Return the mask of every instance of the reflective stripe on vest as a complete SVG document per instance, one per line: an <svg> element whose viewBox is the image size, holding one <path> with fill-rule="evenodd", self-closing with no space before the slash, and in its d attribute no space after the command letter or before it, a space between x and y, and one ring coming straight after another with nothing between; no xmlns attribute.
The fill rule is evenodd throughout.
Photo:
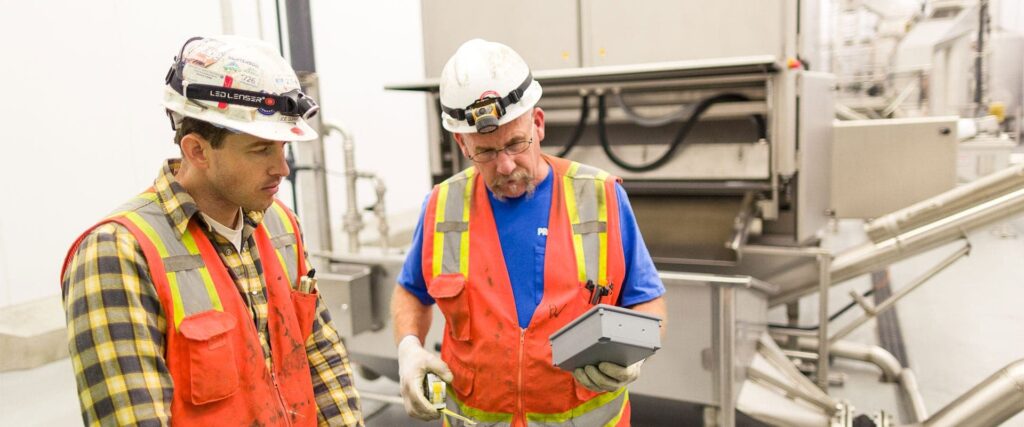
<svg viewBox="0 0 1024 427"><path fill-rule="evenodd" d="M477 171L471 167L439 184L436 209L433 245L433 276L452 273L461 273L468 277L469 245L469 226L470 208L473 191L473 182Z"/></svg>
<svg viewBox="0 0 1024 427"><path fill-rule="evenodd" d="M263 221L277 256L279 263L283 266L286 282L293 287L297 286L297 276L302 268L298 265L299 253L299 247L296 240L297 233L291 219L281 205L279 200L275 201L265 213ZM284 250L289 246L293 246L293 250Z"/></svg>
<svg viewBox="0 0 1024 427"><path fill-rule="evenodd" d="M607 254L608 250L607 221L607 204L605 190L605 181L609 175L605 172L593 167L572 162L564 177L565 201L573 231L573 238L580 283L590 280L601 286L607 286Z"/></svg>
<svg viewBox="0 0 1024 427"><path fill-rule="evenodd" d="M584 282L591 280L601 286L607 286L607 204L604 186L609 174L594 167L572 162L564 178L565 200L572 226L579 281ZM475 168L469 168L440 184L436 203L433 272L434 277L444 274L461 273L468 276L469 223Z"/></svg>
<svg viewBox="0 0 1024 427"><path fill-rule="evenodd" d="M154 227L150 224L167 223L166 215L161 207L156 201L156 194L148 191L119 208L110 218L123 217L146 235L156 248L163 263L172 298L173 310L173 325L177 329L184 317L210 310L223 311L222 304L213 281L203 259L194 237L195 233L201 233L197 226L190 224L180 240L173 234L174 228L163 226Z"/></svg>
<svg viewBox="0 0 1024 427"><path fill-rule="evenodd" d="M534 427L542 426L547 427L600 426L612 427L618 425L628 398L628 390L624 387L616 391L602 394L568 411L556 414L547 414L527 413L526 416L529 426ZM486 412L463 404L456 399L454 390L450 386L447 394L448 408L452 411L477 421L476 427L506 427L511 425L512 414Z"/></svg>

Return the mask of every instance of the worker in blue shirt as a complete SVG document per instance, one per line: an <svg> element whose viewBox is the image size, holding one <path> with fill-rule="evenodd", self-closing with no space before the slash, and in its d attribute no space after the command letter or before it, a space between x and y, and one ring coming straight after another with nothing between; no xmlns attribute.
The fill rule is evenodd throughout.
<svg viewBox="0 0 1024 427"><path fill-rule="evenodd" d="M552 366L548 336L587 310L594 301L626 307L665 318L664 289L636 223L628 198L617 178L593 167L543 154L539 148L544 136L544 110L535 106L543 91L520 56L508 46L477 39L465 43L447 63L441 75L440 94L442 122L472 166L434 187L426 201L392 299L392 317L398 351L401 391L408 415L427 421L440 415L423 394L423 377L430 371L452 385L447 408L460 413L524 426L537 419L560 423L584 422L599 425L629 425L629 401L624 387L638 378L643 361L625 367L604 361L566 373ZM422 348L436 302L446 319L446 331L440 357Z"/></svg>

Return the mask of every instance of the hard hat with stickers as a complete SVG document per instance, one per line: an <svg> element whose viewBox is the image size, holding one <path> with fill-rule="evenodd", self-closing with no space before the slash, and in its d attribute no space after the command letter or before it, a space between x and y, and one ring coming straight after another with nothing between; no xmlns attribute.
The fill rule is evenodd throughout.
<svg viewBox="0 0 1024 427"><path fill-rule="evenodd" d="M319 135L306 121L316 114L319 108L316 102L301 91L296 75L291 67L271 45L259 40L233 36L195 37L186 41L166 76L163 105L167 109L175 129L183 117L190 117L238 132L252 135L272 141L304 141L314 139Z"/></svg>

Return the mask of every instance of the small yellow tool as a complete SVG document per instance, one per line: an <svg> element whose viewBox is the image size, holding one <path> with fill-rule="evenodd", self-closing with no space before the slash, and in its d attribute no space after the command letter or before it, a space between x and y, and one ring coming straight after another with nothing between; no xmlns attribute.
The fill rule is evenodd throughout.
<svg viewBox="0 0 1024 427"><path fill-rule="evenodd" d="M435 409L441 410L446 408L446 388L447 384L436 375L428 372L425 377L425 381L424 386L425 390L425 394L428 400Z"/></svg>
<svg viewBox="0 0 1024 427"><path fill-rule="evenodd" d="M465 425L473 426L477 424L476 421L447 409L446 402L446 396L447 384L436 375L428 372L424 379L424 389L425 395L432 406L440 412L445 419L445 425L453 425L447 418L449 416L463 421Z"/></svg>

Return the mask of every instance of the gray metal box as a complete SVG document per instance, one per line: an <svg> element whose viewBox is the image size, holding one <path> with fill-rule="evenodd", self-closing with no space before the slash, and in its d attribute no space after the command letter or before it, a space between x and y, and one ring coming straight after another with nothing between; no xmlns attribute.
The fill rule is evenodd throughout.
<svg viewBox="0 0 1024 427"><path fill-rule="evenodd" d="M372 280L372 267L365 265L341 263L334 263L330 267L328 272L317 275L319 291L331 314L333 319L334 326L342 336L347 338L362 332L376 329L371 290Z"/></svg>
<svg viewBox="0 0 1024 427"><path fill-rule="evenodd" d="M620 307L600 303L550 336L553 364L567 371L604 361L628 366L648 357L661 347L660 336L660 317Z"/></svg>
<svg viewBox="0 0 1024 427"><path fill-rule="evenodd" d="M875 218L908 206L954 188L956 183L957 139L956 134L957 118L951 116L837 122L834 126L834 143L832 155L831 204L837 218Z"/></svg>

